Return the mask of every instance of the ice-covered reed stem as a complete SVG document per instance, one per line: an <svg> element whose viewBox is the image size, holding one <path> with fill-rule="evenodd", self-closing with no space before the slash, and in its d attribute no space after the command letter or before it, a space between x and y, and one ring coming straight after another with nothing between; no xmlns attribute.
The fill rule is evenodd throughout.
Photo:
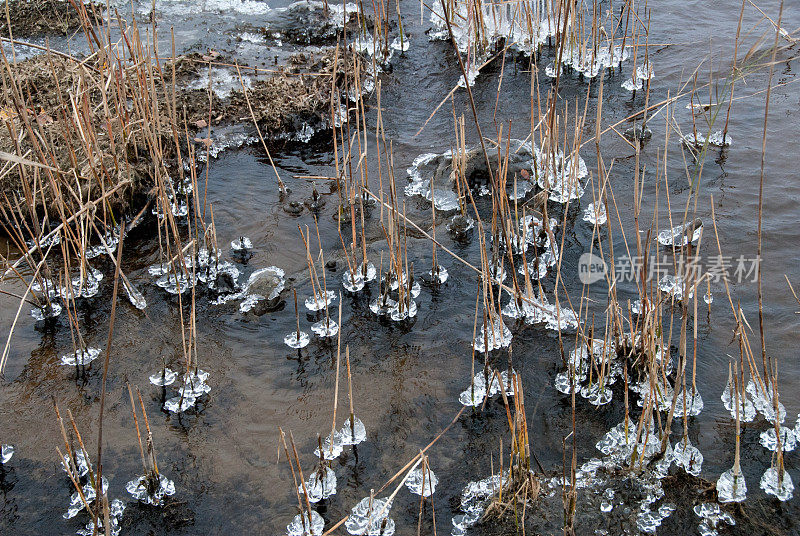
<svg viewBox="0 0 800 536"><path fill-rule="evenodd" d="M293 436L290 431L290 439L293 456L290 456L286 440L285 433L279 428L280 435L285 455L290 466L294 482L294 487L297 498L301 521L306 534L311 534L311 526L306 527L306 522L311 523L312 510L309 499L309 494L293 438ZM302 516L304 504L306 508L306 516ZM295 463L299 477L300 485L295 471ZM304 501L300 499L300 490L301 488Z"/></svg>

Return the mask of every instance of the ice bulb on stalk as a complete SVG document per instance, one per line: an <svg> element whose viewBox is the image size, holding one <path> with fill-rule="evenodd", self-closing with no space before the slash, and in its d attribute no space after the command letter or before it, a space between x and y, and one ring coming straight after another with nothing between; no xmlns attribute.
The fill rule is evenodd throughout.
<svg viewBox="0 0 800 536"><path fill-rule="evenodd" d="M284 343L288 346L295 349L299 349L303 348L308 345L310 341L310 337L308 333L302 331L298 332L294 331L284 337Z"/></svg>
<svg viewBox="0 0 800 536"><path fill-rule="evenodd" d="M766 493L774 496L779 500L783 502L790 500L793 496L794 487L791 477L787 471L783 469L782 481L779 481L779 477L778 468L774 467L770 467L765 472L760 481L760 486Z"/></svg>
<svg viewBox="0 0 800 536"><path fill-rule="evenodd" d="M746 498L747 488L744 476L737 466L721 474L717 484L718 500L723 503L732 502L743 502Z"/></svg>

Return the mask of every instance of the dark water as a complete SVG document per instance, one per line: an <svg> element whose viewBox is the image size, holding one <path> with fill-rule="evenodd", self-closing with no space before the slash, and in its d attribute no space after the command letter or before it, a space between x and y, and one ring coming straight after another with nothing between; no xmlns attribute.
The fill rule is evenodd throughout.
<svg viewBox="0 0 800 536"><path fill-rule="evenodd" d="M278 461L280 428L293 434L305 470L311 469L317 436L330 433L336 346L314 340L299 356L281 341L294 327L293 305L261 317L240 314L236 302L213 307L201 293L197 301L198 354L201 367L210 372L211 393L196 409L180 417L161 412L161 392L146 380L164 361L176 368L182 357L178 303L153 284L145 268L159 259L152 224L144 224L127 238L123 265L150 305L142 313L123 301L117 311L104 422L104 472L111 480L111 497L128 498L123 484L142 471L125 382L140 387L146 403L162 473L175 480L178 503L163 513L131 505L121 521L127 534L220 534L224 532L280 534L297 511L292 476L284 460ZM328 522L339 521L357 501L379 487L446 426L461 407L456 396L469 384L472 328L477 281L474 272L440 251L439 259L452 275L446 286L434 292L423 287L416 320L404 326L379 321L368 309L370 294L342 298L343 345L350 345L356 415L367 425L368 441L333 462L340 488L323 515ZM57 360L73 346L65 318L48 327L35 324L25 310L16 329L0 392L0 439L18 450L0 481L2 534L72 534L84 521L62 519L71 490L54 450L62 444L52 401L71 410L94 456L102 369L96 361L84 381ZM304 250L297 227L315 226L310 212L290 217L282 207L289 200L308 200L315 185L328 201L317 218L327 259L337 259L337 272L327 272L330 288L338 288L344 266L334 217L337 201L328 184L298 179L294 175L332 175L333 156L324 145L274 147L277 169L292 192L286 201L279 200L273 174L259 146L227 151L210 164L208 189L221 245L243 234L256 246L243 274L271 264L283 268L302 298L310 293ZM793 48L778 53L770 108L765 173L763 286L767 352L781 364L779 386L791 426L799 410L800 366L796 357L799 308L783 276L800 286L798 212L800 197L795 161L800 103ZM393 139L398 185L404 185L405 169L418 154L448 150L454 141L451 105L447 103L419 135L414 135L458 79L458 67L449 45L428 41L416 3L403 4L412 47L381 79L383 115L387 138ZM767 69L761 68L737 85L730 127L733 145L723 152L710 150L703 171L697 214L710 223L710 198L714 198L723 253L734 258L755 256L759 169ZM654 69L650 102L658 102L679 92L699 64L698 85L729 71L739 10L737 4L669 1L650 6ZM689 423L690 438L706 457L702 475L712 481L733 464L734 424L718 398L726 383L728 355L737 356L730 310L720 283L710 313L701 308L696 374L706 409ZM560 365L557 336L543 328L510 325L514 331L513 360L525 388L532 448L548 471L561 470L562 440L571 430L571 406L552 386ZM449 533L454 499L466 482L487 476L509 436L503 408L495 399L481 415L464 415L428 453L441 484L434 498L438 533ZM243 61L267 61L276 51L238 38L271 19L255 3L205 3L167 3L160 25L162 40L172 24L180 50L218 49ZM484 134L495 137L497 124L524 139L530 128L530 79L526 62L507 59L495 124L493 117L500 65L488 66L473 89ZM645 212L649 221L655 205L655 167L666 162L674 218L679 218L688 193L683 151L673 130L664 156L666 116L686 131L692 128L685 97L650 121L653 137L641 155L645 181ZM602 137L602 154L607 165L614 160L611 181L630 245L632 238L633 149L610 131ZM580 400L577 407L578 463L597 455L594 443L624 416L620 401L598 409ZM581 295L576 262L590 244L592 231L579 217L592 193L568 214L562 274L573 301ZM763 497L757 481L770 463L770 452L758 445L758 434L768 426L760 417L743 431L742 462L752 497ZM102 294L78 307L87 343L105 347L112 285L108 276ZM618 76L605 79L602 126L616 123L644 105L643 93L632 99ZM401 491L391 512L401 535L415 534L418 500ZM753 327L757 326L756 284L733 282L731 292ZM430 244L409 234L408 255L418 274L430 268ZM743 27L750 30L743 51L765 32L771 44L773 27L748 6ZM379 230L379 209L373 209L366 220L372 261L388 253ZM584 104L586 82L569 75L562 82L562 99ZM407 216L425 228L430 226L430 206L418 198L406 199ZM480 259L477 237L464 246L439 232L443 244L474 263ZM454 107L467 118L469 144L477 143L464 90L457 92ZM782 25L790 31L800 25L800 12L789 1ZM597 88L592 89L584 136L593 135ZM10 327L18 303L4 295L1 319ZM658 202L659 229L669 227L663 183ZM800 478L796 451L784 461L796 483ZM600 301L591 308L600 318L606 289L597 287L590 295ZM597 170L593 142L581 152L589 168ZM337 428L346 413L346 385L341 383ZM701 254L716 255L716 246L706 233ZM777 3L765 2L759 7L777 20ZM783 509L784 515L798 519L796 499ZM635 298L635 287L623 283L620 298ZM95 265L109 276L114 269L105 258ZM486 197L477 201L482 215L492 210ZM368 111L368 128L374 131L376 111ZM680 530L697 531L692 517ZM614 248L624 247L618 231ZM552 290L553 274L544 283Z"/></svg>

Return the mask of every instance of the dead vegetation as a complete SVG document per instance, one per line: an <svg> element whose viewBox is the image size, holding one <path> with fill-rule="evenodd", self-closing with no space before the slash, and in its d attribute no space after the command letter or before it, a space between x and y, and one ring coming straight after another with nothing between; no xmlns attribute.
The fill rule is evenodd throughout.
<svg viewBox="0 0 800 536"><path fill-rule="evenodd" d="M316 58L301 58L296 66L307 74L297 75L280 70L253 79L246 97L241 89L224 100L206 89L189 89L187 83L207 75L209 67L221 65L236 72L237 66L222 62L217 55L192 54L174 59L159 58L140 42L136 25L127 27L126 38L113 46L94 47L96 52L84 60L50 52L18 63L7 49L0 79L4 105L0 111L0 151L5 165L0 172L0 194L9 201L3 206L24 220L56 217L63 208L70 213L101 197L103 209L122 211L142 205L142 197L153 189L160 175L178 178L183 172L178 162L186 155L198 129L210 124L256 121L265 134L275 134L295 127L297 117L314 120L315 124L329 124L332 97L338 99L347 77L352 75L356 59L333 49ZM84 29L91 45L103 42L104 28L95 31L86 25ZM243 75L252 76L253 69L240 68ZM6 222L13 220L8 212L2 216Z"/></svg>
<svg viewBox="0 0 800 536"><path fill-rule="evenodd" d="M58 34L67 35L81 28L83 19L72 0L8 0L3 3L3 15L0 19L0 35L9 36L9 31L15 37L28 37L45 34ZM89 3L80 3L90 14L93 10L93 5Z"/></svg>

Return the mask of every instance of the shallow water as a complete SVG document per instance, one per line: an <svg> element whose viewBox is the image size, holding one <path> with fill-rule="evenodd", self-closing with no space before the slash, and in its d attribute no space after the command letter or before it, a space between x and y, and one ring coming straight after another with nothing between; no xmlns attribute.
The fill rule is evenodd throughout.
<svg viewBox="0 0 800 536"><path fill-rule="evenodd" d="M177 299L156 286L146 268L160 260L152 225L144 224L127 237L123 258L126 273L150 304L141 312L122 300L117 310L104 422L103 460L111 497L126 500L125 483L143 472L125 382L139 387L148 410L161 471L175 482L175 505L162 512L130 503L120 521L125 534L185 534L234 532L282 534L298 512L292 474L279 453L279 428L293 433L306 476L314 466L317 437L330 434L336 347L315 337L299 355L282 341L296 327L290 293L283 309L260 316L239 313L238 301L212 306L207 296L198 294L198 355L213 390L184 416L162 413L162 391L147 380L165 364L179 371L182 353ZM356 415L365 423L368 440L334 460L339 490L322 512L327 528L394 473L447 425L460 408L458 396L471 377L472 328L477 280L472 271L440 250L437 257L450 276L438 291L423 286L416 317L407 326L378 319L368 309L377 287L342 299L342 345L350 345ZM86 343L104 350L81 380L59 358L73 349L65 318L50 326L37 325L23 308L0 389L0 442L14 444L15 454L0 479L0 532L7 534L75 533L86 521L61 519L72 491L54 448L63 446L51 400L72 411L94 459L102 372L114 267L105 256L93 264L105 273L98 295L78 305ZM252 257L239 266L241 283L256 269L274 265L283 269L300 302L312 292L297 226L314 228L310 211L291 216L283 208L288 201L307 201L315 187L328 201L318 216L326 259L336 259L336 272L327 272L328 288L339 290L347 265L341 253L334 215L337 202L327 183L296 179L293 175L330 176L333 157L326 145L288 146L272 151L280 174L292 193L281 202L272 172L258 145L226 150L210 163L208 187L220 245L247 235L253 243ZM799 412L800 363L795 360L799 309L784 280L800 283L796 247L800 242L797 213L800 191L793 162L800 117L793 50L779 53L772 95L765 177L763 290L768 353L780 361L780 390L790 426ZM454 138L449 102L415 138L433 108L459 80L458 65L448 44L428 41L417 3L404 4L404 25L413 46L382 79L383 122L392 141L399 187L405 183L404 171L419 154L445 152ZM758 179L767 70L759 70L738 87L729 129L735 142L726 150L710 149L703 173L698 214L706 224L702 254L715 255L709 200L714 197L724 255L755 256ZM652 7L651 39L655 77L651 83L651 104L676 93L702 59L712 53L715 77L726 73L739 10L710 3L668 1ZM248 2L159 2L161 42L174 24L178 51L214 49L256 66L301 47L256 43L252 33L287 3ZM728 355L739 355L731 339L731 313L721 284L716 284L710 316L701 308L696 381L706 409L689 423L689 437L705 456L702 476L714 481L733 464L734 423L719 397L726 386ZM556 332L505 320L513 334L513 365L524 385L532 447L547 471L561 471L562 440L571 430L570 402L552 387L561 369ZM428 453L439 481L434 496L438 529L447 532L463 485L496 471L500 438L509 445L503 404L494 398L482 415L466 413ZM494 63L478 76L473 90L484 135L495 136L497 124L523 137L530 128L530 82L525 63L507 59L495 124L493 117L500 66ZM606 166L613 158L612 184L627 233L631 227L634 150L611 131L601 139ZM582 400L577 406L578 464L598 454L594 444L624 418L618 399L598 408ZM591 198L591 187L569 214L562 269L570 296L581 296L576 263L590 244L592 228L580 219ZM760 417L743 427L742 466L751 496L765 496L758 485L772 454L758 443L768 424ZM603 125L616 123L644 105L644 94L632 98L617 76L605 79ZM667 160L673 216L678 218L688 191L680 142L671 132ZM664 111L649 123L654 135L643 151L646 213L651 214L656 163L664 144ZM390 511L399 535L415 535L419 498L401 489ZM730 287L752 326L757 326L756 284L750 282ZM430 269L430 243L409 233L408 255L418 275ZM385 249L376 208L366 218L371 262L377 263ZM454 242L441 227L436 236L456 253L475 262L480 258L477 237L466 244ZM424 228L430 227L430 202L413 196L406 200L407 215ZM586 82L567 75L562 81L562 98L584 102ZM477 143L464 90L455 93L455 110L466 115L469 144ZM671 109L682 130L692 128L685 98ZM2 325L11 326L17 301L2 295ZM786 467L796 483L800 478L797 450L786 454ZM346 383L341 383L337 430L347 417ZM662 187L657 229L671 228ZM593 88L585 136L593 134L597 88ZM783 27L800 27L800 11L786 8ZM592 142L581 153L590 171L597 168ZM619 297L634 299L635 286L622 282ZM797 497L784 507L787 517L799 517ZM746 9L745 29L758 22L758 14ZM758 4L766 13L777 16L776 1ZM488 198L476 199L482 215L491 211ZM310 322L301 307L301 330L310 331ZM502 349L494 358L501 369L508 358ZM137 14L149 11L150 2L135 3ZM375 129L375 109L368 112L368 128ZM685 530L695 532L698 519L689 518ZM699 79L708 79L708 63L700 69ZM754 34L771 30L763 21ZM690 12L692 23L676 23ZM624 247L617 231L615 249ZM593 310L601 317L603 300Z"/></svg>

